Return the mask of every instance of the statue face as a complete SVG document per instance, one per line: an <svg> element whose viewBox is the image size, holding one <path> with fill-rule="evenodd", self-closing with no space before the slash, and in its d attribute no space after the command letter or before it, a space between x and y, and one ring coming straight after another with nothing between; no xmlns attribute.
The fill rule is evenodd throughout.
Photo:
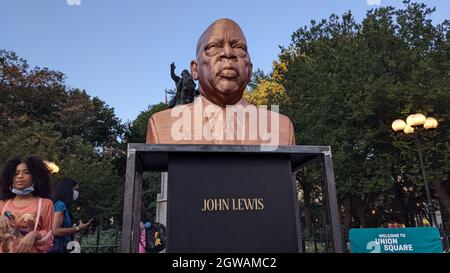
<svg viewBox="0 0 450 273"><path fill-rule="evenodd" d="M181 74L182 78L187 78L189 76L189 72L185 69L184 69Z"/></svg>
<svg viewBox="0 0 450 273"><path fill-rule="evenodd" d="M250 80L252 75L252 64L248 53L246 40L239 26L233 21L226 19L221 19L212 24L202 35L199 40L197 52L197 59L191 62L191 72L194 78L199 80L200 88L199 86L200 93L212 102L221 106L236 104L241 98L246 86Z"/></svg>

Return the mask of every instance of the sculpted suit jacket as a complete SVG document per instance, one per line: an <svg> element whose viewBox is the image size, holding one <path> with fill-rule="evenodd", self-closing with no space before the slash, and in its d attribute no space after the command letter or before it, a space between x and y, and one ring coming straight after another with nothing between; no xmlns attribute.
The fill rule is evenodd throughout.
<svg viewBox="0 0 450 273"><path fill-rule="evenodd" d="M201 95L196 97L194 101L188 104L182 105L153 114L149 119L148 123L146 141L147 144L220 144L243 145L295 145L295 134L292 122L289 118L276 112L272 111L249 104L242 98L239 102L234 105L223 107L214 104Z"/></svg>

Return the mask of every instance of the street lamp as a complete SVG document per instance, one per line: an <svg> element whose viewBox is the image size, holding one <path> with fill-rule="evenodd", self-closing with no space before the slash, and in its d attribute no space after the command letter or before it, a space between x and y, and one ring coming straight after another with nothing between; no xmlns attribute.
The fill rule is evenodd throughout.
<svg viewBox="0 0 450 273"><path fill-rule="evenodd" d="M436 128L438 124L436 119L430 117L426 118L423 114L418 113L407 116L406 123L404 120L400 119L395 120L392 124L392 129L396 132L402 131L406 134L412 134L416 144L420 164L421 172L424 182L426 192L427 200L427 210L430 214L433 226L438 228L434 206L432 202L428 183L426 179L425 171L422 153L419 139L418 134L413 134L416 128L418 130L422 127L426 129L432 129Z"/></svg>
<svg viewBox="0 0 450 273"><path fill-rule="evenodd" d="M48 173L55 174L59 172L59 168L54 162L50 162L46 160L44 160L44 162L48 171L50 172Z"/></svg>
<svg viewBox="0 0 450 273"><path fill-rule="evenodd" d="M167 106L168 102L167 95L168 94L168 90L166 89L164 89L165 95L165 103Z"/></svg>

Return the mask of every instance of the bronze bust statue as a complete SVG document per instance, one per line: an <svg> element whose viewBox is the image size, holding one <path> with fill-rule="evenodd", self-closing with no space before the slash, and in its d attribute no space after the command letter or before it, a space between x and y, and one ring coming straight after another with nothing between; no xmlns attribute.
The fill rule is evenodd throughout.
<svg viewBox="0 0 450 273"><path fill-rule="evenodd" d="M183 144L232 144L255 145L265 144L274 140L272 144L279 145L295 145L295 136L293 126L289 118L276 112L251 105L243 99L243 93L252 76L252 64L247 48L247 42L239 25L230 19L219 19L210 25L199 38L196 48L196 59L191 62L190 68L193 79L198 80L200 95L195 97L194 101L184 104L176 105L172 108L156 113L150 117L148 124L146 143ZM179 83L185 81L173 76L178 88L184 89ZM192 96L192 84L189 84L188 97Z"/></svg>

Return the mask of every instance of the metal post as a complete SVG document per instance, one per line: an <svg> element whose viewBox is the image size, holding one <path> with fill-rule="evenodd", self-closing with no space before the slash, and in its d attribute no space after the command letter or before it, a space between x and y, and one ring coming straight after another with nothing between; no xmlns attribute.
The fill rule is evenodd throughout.
<svg viewBox="0 0 450 273"><path fill-rule="evenodd" d="M115 235L115 241L114 245L115 245L114 249L114 253L118 252L117 251L118 241L118 236L119 230L118 226L116 226L114 227Z"/></svg>
<svg viewBox="0 0 450 273"><path fill-rule="evenodd" d="M132 228L132 233L131 252L136 253L140 252L139 251L140 228L141 219L141 215L142 191L142 172L137 171L135 176L135 180L134 185L135 186L133 199L134 199L133 209Z"/></svg>
<svg viewBox="0 0 450 273"><path fill-rule="evenodd" d="M300 253L304 253L305 251L303 247L302 237L302 232L300 220L300 211L297 193L297 185L295 172L292 176L292 183L294 195L294 203L295 215L297 215L296 220L297 237L298 243L298 252Z"/></svg>
<svg viewBox="0 0 450 273"><path fill-rule="evenodd" d="M165 103L167 106L168 102L167 95L168 90L166 89L164 89L165 95Z"/></svg>
<svg viewBox="0 0 450 273"><path fill-rule="evenodd" d="M339 253L343 253L342 233L341 229L336 192L332 159L331 154L331 147L330 150L323 153L323 158L325 171L326 185L327 200L328 200L327 204L329 216L330 224L332 231L332 240L333 248L334 252Z"/></svg>
<svg viewBox="0 0 450 273"><path fill-rule="evenodd" d="M97 229L96 247L96 248L95 252L97 253L99 252L100 244L100 239L101 231L102 227L100 226L98 226Z"/></svg>
<svg viewBox="0 0 450 273"><path fill-rule="evenodd" d="M132 252L131 245L132 237L133 207L134 202L135 176L136 153L135 149L131 149L130 150L128 146L127 160L126 177L125 183L124 202L123 216L122 231L122 237L121 250L123 253L127 253Z"/></svg>
<svg viewBox="0 0 450 273"><path fill-rule="evenodd" d="M431 216L432 224L434 227L438 227L436 218L434 205L432 202L430 191L428 183L426 179L424 163L420 145L420 141L417 135L415 133L414 137L418 152L418 154L420 165L422 177L423 178L426 192L427 202L427 210Z"/></svg>

